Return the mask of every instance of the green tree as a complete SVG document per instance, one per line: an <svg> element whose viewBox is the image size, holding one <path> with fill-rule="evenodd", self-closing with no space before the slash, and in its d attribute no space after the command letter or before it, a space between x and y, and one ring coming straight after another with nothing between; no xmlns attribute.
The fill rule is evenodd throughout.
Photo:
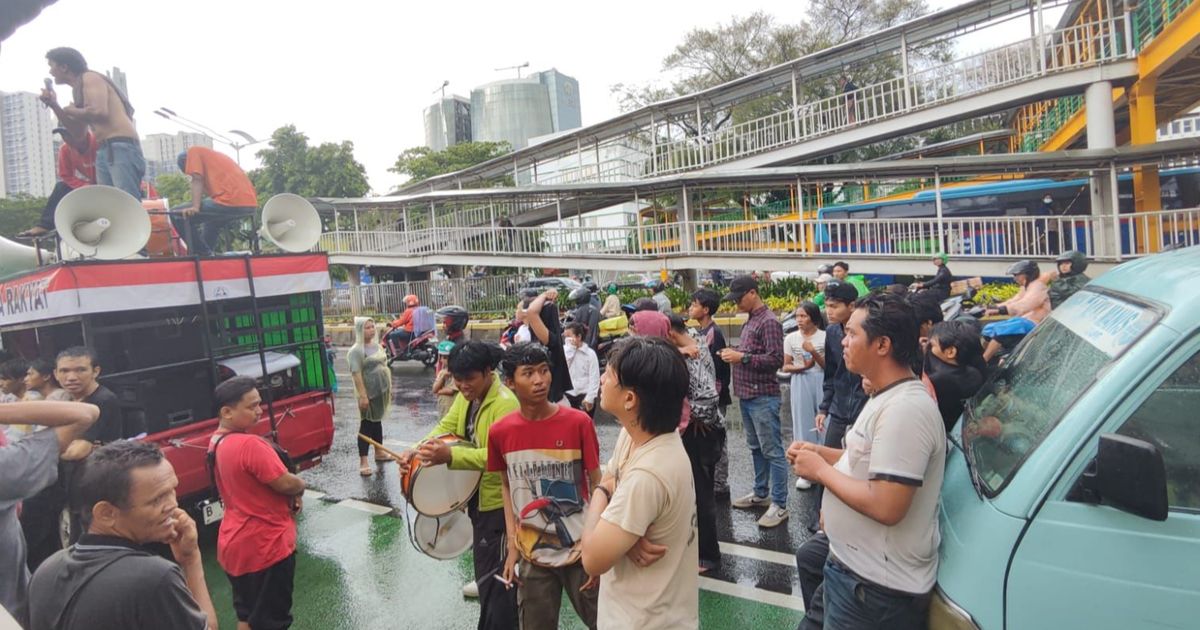
<svg viewBox="0 0 1200 630"><path fill-rule="evenodd" d="M624 110L629 111L655 102L704 90L915 18L929 11L924 0L813 0L808 17L799 24L780 24L773 16L761 11L708 28L693 29L662 61L663 74L672 78L669 82L644 85L617 84L611 88ZM761 117L791 107L790 85L777 91L731 106L707 110L701 117L699 130L694 116L688 115L667 121L668 126L689 136L711 132L732 124ZM877 57L866 63L845 68L842 73L806 78L799 87L801 101L811 101L832 96L839 93L843 77L849 77L860 87L898 76L901 71L897 55ZM942 43L910 51L910 63L915 65L948 58L948 47Z"/></svg>
<svg viewBox="0 0 1200 630"><path fill-rule="evenodd" d="M166 198L173 207L191 201L191 194L190 179L181 173L167 173L157 177L155 181L155 186L160 196Z"/></svg>
<svg viewBox="0 0 1200 630"><path fill-rule="evenodd" d="M419 182L434 176L458 171L511 152L511 145L506 142L466 142L451 146L441 151L436 151L424 146L412 147L402 152L390 171L410 176L409 184Z"/></svg>
<svg viewBox="0 0 1200 630"><path fill-rule="evenodd" d="M42 210L45 206L47 199L43 197L36 197L23 194L0 199L0 235L10 239L16 234L33 227L40 218Z"/></svg>
<svg viewBox="0 0 1200 630"><path fill-rule="evenodd" d="M307 136L297 130L293 124L278 129L273 133L268 147L256 153L263 166L250 172L249 175L259 195L260 204L273 195L288 192L307 197L363 197L370 191L363 165L353 157L353 142L324 143L314 147L309 145Z"/></svg>

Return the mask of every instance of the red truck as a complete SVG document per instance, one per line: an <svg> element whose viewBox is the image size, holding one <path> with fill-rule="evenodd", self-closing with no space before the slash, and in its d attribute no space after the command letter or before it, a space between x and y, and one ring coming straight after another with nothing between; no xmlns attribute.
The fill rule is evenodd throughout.
<svg viewBox="0 0 1200 630"><path fill-rule="evenodd" d="M63 262L26 271L0 280L0 343L16 357L53 359L60 350L80 344L95 349L101 369L99 380L120 398L125 425L147 428L139 438L160 445L177 473L179 503L210 522L220 518L219 508L199 508L199 503L213 494L204 461L208 442L217 424L212 392L218 382L243 373L259 378L265 413L253 430L278 442L302 469L316 465L329 450L333 439L332 369L325 350L320 292L330 286L326 254L302 254Z"/></svg>

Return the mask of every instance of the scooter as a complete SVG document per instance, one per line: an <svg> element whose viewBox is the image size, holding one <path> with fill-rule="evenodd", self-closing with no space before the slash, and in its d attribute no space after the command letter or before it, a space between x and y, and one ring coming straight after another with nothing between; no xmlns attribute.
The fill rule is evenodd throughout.
<svg viewBox="0 0 1200 630"><path fill-rule="evenodd" d="M416 361L421 363L427 368L433 367L436 363L438 358L436 330L431 329L420 334L406 343L400 342L385 338L384 346L388 356L388 367L392 366L395 362L404 361Z"/></svg>

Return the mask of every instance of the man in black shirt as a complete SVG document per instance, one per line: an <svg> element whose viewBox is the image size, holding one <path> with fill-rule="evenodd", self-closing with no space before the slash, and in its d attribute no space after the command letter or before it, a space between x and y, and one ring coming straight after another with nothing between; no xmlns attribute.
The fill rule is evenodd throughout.
<svg viewBox="0 0 1200 630"><path fill-rule="evenodd" d="M114 393L97 381L101 368L95 354L91 349L81 346L73 346L62 351L57 355L55 374L61 386L69 393L75 401L98 405L101 411L100 418L85 435L84 439L93 442L105 443L125 438L133 437L143 432L145 427L126 425L119 401Z"/></svg>
<svg viewBox="0 0 1200 630"><path fill-rule="evenodd" d="M946 254L940 253L932 258L933 263L937 268L935 275L932 279L914 284L917 289L936 297L938 302L945 301L949 297L952 278L952 274L947 265L948 258Z"/></svg>
<svg viewBox="0 0 1200 630"><path fill-rule="evenodd" d="M37 630L78 630L97 628L170 628L182 630L203 630L217 625L215 611L205 581L195 522L177 505L175 491L178 481L172 467L155 445L134 441L120 441L100 447L93 453L78 482L76 504L88 529L76 544L51 556L35 573L29 588L30 628ZM169 543L175 562L168 561L143 547L150 543Z"/></svg>

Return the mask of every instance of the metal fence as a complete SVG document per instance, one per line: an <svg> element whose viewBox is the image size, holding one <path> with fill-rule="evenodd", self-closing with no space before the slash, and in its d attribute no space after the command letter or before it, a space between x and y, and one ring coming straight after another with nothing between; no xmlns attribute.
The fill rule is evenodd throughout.
<svg viewBox="0 0 1200 630"><path fill-rule="evenodd" d="M651 260L674 255L707 254L759 255L780 254L806 255L845 254L871 257L924 256L943 251L957 257L988 259L1046 258L1068 249L1077 249L1091 257L1113 260L1152 253L1172 244L1193 245L1200 241L1200 208L1110 216L1085 215L947 218L774 220L677 222L625 227L541 227L432 229L403 234L372 232L338 232L322 235L322 248L333 254L389 254L397 256L469 255L495 258L494 264L536 266L539 258L585 255L601 257L610 256ZM462 301L494 295L504 287L471 285L475 280L449 280L466 284L458 293L421 288L422 283L398 283L415 289L397 289L398 297L377 297L380 304L397 304L407 292L447 305L442 296L450 295Z"/></svg>
<svg viewBox="0 0 1200 630"><path fill-rule="evenodd" d="M518 290L526 285L527 279L521 276L512 275L405 282L388 282L330 289L323 292L322 304L325 315L335 317L348 317L355 313L355 302L357 301L357 312L393 316L404 310L404 298L408 295L416 295L422 304L434 309L449 305L461 305L473 313L488 312L506 312L512 310Z"/></svg>

